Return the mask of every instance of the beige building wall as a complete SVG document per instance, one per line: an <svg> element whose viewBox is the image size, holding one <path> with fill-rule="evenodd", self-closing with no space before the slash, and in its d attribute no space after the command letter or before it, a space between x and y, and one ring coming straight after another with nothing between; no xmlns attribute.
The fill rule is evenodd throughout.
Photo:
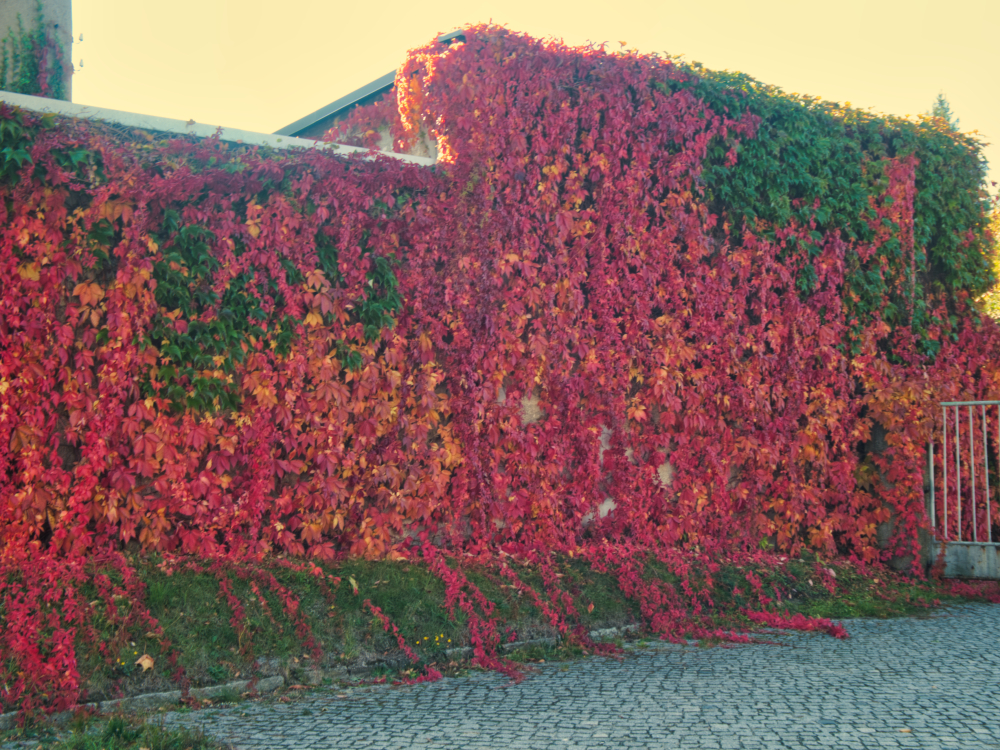
<svg viewBox="0 0 1000 750"><path fill-rule="evenodd" d="M63 58L66 64L65 90L67 99L72 100L71 82L72 78L72 0L42 0L41 4L43 21L51 31L53 37L62 48ZM26 32L34 28L37 16L38 0L0 0L0 36L7 38L9 33L18 34L18 14Z"/></svg>

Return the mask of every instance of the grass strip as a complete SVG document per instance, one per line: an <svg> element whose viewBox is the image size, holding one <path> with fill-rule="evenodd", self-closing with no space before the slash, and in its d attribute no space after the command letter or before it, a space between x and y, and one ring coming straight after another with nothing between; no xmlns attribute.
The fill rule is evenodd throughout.
<svg viewBox="0 0 1000 750"><path fill-rule="evenodd" d="M416 679L428 666L449 675L466 668L454 649L470 645L467 617L459 608L445 607L445 583L420 562L351 560L307 568L279 559L265 560L256 572L146 554L130 557L129 564L143 584L144 596L131 599L113 591L122 584L114 570L94 569L90 622L77 633L76 651L86 702L181 688L214 685L276 673L285 674L287 685L308 681L311 672L342 668L344 679ZM1000 599L1000 589L910 578L889 571L807 556L791 559L775 555L763 561L698 564L691 568L685 580L703 593L695 597L702 622L725 630L755 630L754 624L741 612L748 609L835 619L924 615L937 606L969 600ZM579 558L557 558L547 570L548 584L535 566L511 563L521 588L496 570L477 564L462 565L461 571L490 604L504 641L527 641L558 636L557 627L541 609L557 598L562 609L575 612L566 622L579 633L639 624L636 636L645 635L638 603L624 595L614 574L597 572ZM521 663L573 658L589 651L585 640L566 636L556 647L537 647L507 655ZM681 580L664 564L649 558L642 575L667 587L680 586ZM368 600L396 626L407 648L418 654L417 664L406 659L398 641L364 605ZM162 630L150 629L148 615Z"/></svg>

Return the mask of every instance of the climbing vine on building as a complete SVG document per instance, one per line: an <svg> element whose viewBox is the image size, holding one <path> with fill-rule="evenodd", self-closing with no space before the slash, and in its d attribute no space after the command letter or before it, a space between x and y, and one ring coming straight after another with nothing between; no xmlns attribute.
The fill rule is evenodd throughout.
<svg viewBox="0 0 1000 750"><path fill-rule="evenodd" d="M67 99L66 82L70 73L70 64L67 59L65 50L44 18L40 1L30 27L27 30L19 13L17 17L17 29L11 28L0 41L0 88L9 92L59 99Z"/></svg>
<svg viewBox="0 0 1000 750"><path fill-rule="evenodd" d="M15 668L0 701L69 705L79 696L71 643L85 608L66 585L62 618L42 601L57 580L79 581L79 560L132 547L206 560L253 560L277 553L328 561L344 555L422 559L445 580L449 605L468 614L478 663L507 671L490 605L449 560L460 552L486 562L532 597L563 630L573 614L546 565L554 553L577 557L617 576L653 628L671 638L683 632L716 633L703 592L688 581L677 591L648 580L643 567L652 555L685 577L687 555L755 554L763 544L790 555L808 549L870 562L908 556L919 567L918 532L927 526L922 470L940 399L997 398L1000 333L971 303L992 284L978 142L925 121L882 118L662 59L544 42L492 26L478 26L450 47L436 42L412 52L398 74L394 99L357 112L339 132L363 139L388 126L400 145L429 132L442 153L436 168L315 151L279 152L147 135L128 141L100 126L0 108L0 512L3 606L18 623L1 641ZM544 597L520 582L512 561L530 562L544 572ZM761 596L755 621L794 627ZM873 450L874 428L885 431L885 446Z"/></svg>

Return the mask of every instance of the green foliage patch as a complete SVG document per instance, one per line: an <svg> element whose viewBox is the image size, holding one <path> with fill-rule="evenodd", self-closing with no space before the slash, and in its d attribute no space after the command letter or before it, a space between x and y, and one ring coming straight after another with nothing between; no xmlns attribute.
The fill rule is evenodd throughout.
<svg viewBox="0 0 1000 750"><path fill-rule="evenodd" d="M15 93L43 96L63 100L67 100L64 69L67 65L65 58L65 51L62 46L47 30L42 5L39 0L31 28L27 30L19 13L17 17L17 30L10 29L6 37L0 40L0 87Z"/></svg>
<svg viewBox="0 0 1000 750"><path fill-rule="evenodd" d="M704 194L713 212L734 226L733 235L763 226L765 235L774 238L776 231L793 221L813 228L812 236L818 243L827 232L837 233L846 242L870 243L875 234L873 206L887 187L885 160L913 156L917 158L914 212L915 279L898 288L888 282L911 274L896 236L883 245L884 257L861 258L854 247L849 251L843 299L856 332L880 315L891 327L911 325L926 355L934 355L940 344L927 336L928 327L948 322L935 317L927 302L930 295L946 298L953 313L956 300L966 295L978 296L994 285L986 230L989 202L985 187L986 165L977 136L956 132L939 118L923 117L916 121L879 115L806 96L790 95L741 73L711 71L696 65L685 68L691 78L653 81L653 88L670 94L688 88L718 116L754 116L760 119L755 136L738 141L733 135L710 144L702 175ZM821 250L817 243L788 250L805 253L797 285L803 294L811 293L816 273L811 264ZM739 156L733 164L727 157L733 148ZM898 237L899 225L889 227Z"/></svg>

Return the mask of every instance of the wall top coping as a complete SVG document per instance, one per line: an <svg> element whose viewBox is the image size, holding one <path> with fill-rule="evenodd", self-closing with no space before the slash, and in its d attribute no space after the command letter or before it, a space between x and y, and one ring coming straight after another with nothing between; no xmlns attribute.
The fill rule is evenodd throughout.
<svg viewBox="0 0 1000 750"><path fill-rule="evenodd" d="M250 146L260 146L283 150L304 149L313 149L345 155L355 153L373 154L372 150L343 144L327 143L284 135L267 134L180 120L89 106L47 98L0 91L0 100L23 109L79 119L103 121L132 128L206 138L218 135L221 140ZM375 151L373 155L381 155L422 166L432 166L437 162L430 158L380 151Z"/></svg>

